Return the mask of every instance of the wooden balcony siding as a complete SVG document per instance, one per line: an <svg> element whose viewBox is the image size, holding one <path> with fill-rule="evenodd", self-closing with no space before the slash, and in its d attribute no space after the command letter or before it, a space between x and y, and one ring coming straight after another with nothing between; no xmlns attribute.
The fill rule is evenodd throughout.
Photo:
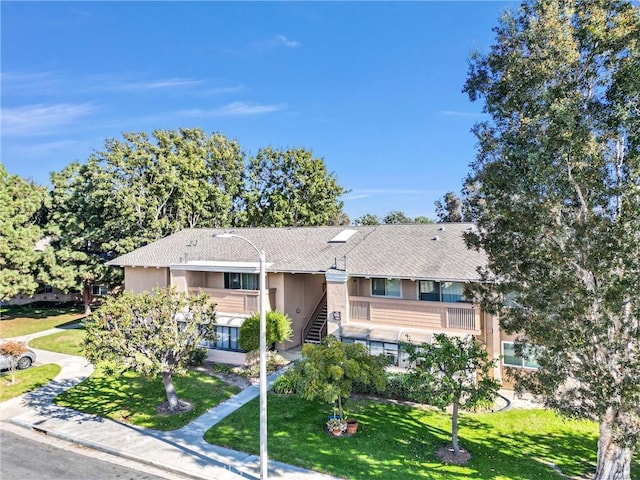
<svg viewBox="0 0 640 480"><path fill-rule="evenodd" d="M259 312L259 291L212 288L204 287L188 287L188 294L207 293L216 304L216 310L221 312L245 314L249 314ZM267 294L267 310L275 310L275 299L276 289L268 289Z"/></svg>
<svg viewBox="0 0 640 480"><path fill-rule="evenodd" d="M367 322L382 325L445 331L467 332L471 334L480 334L480 313L478 308L466 303L452 303L394 299L374 297L362 297L350 296L350 320L358 323Z"/></svg>

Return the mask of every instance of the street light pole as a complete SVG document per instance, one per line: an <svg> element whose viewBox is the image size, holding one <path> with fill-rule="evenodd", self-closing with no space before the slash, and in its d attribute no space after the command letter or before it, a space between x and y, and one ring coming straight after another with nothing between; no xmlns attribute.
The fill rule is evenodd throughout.
<svg viewBox="0 0 640 480"><path fill-rule="evenodd" d="M260 299L259 303L260 313L260 317L259 332L260 336L259 353L259 369L260 381L259 385L260 399L260 480L267 480L268 476L267 432L267 349L266 326L266 271L265 266L266 260L265 251L260 249L248 239L240 235L229 233L222 233L214 236L218 238L238 238L243 240L253 247L259 256L259 291Z"/></svg>

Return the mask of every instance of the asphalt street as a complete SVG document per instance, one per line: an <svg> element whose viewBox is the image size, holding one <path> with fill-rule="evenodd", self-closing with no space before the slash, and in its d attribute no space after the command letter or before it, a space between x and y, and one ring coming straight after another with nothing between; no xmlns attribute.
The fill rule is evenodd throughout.
<svg viewBox="0 0 640 480"><path fill-rule="evenodd" d="M34 432L28 432L27 436L20 432L8 431L4 427L0 429L0 479L5 480L168 480L177 480L181 478L171 474L159 476L149 472L157 469L148 468L144 471L139 470L139 465L135 464L137 469L130 468L125 464L134 465L134 462L125 462L100 452L46 437Z"/></svg>

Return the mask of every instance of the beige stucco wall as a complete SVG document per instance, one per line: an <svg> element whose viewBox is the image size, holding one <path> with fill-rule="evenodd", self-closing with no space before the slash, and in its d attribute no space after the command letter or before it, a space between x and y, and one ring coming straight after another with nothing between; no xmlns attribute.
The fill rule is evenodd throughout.
<svg viewBox="0 0 640 480"><path fill-rule="evenodd" d="M182 292L187 292L187 272L183 270L170 270L170 285L175 287L177 291Z"/></svg>
<svg viewBox="0 0 640 480"><path fill-rule="evenodd" d="M327 303L327 315L328 319L327 326L327 333L330 334L336 333L340 326L349 322L349 278L346 272L332 271L328 271L326 275ZM334 314L339 312L340 316L340 322L333 321Z"/></svg>
<svg viewBox="0 0 640 480"><path fill-rule="evenodd" d="M157 287L164 288L168 286L169 278L169 273L168 268L142 267L125 267L125 290L137 293L151 290Z"/></svg>
<svg viewBox="0 0 640 480"><path fill-rule="evenodd" d="M323 291L324 275L304 274L282 274L282 277L270 276L270 287L274 287L272 280L277 280L282 283L282 287L277 286L276 302L277 308L287 314L292 320L293 336L291 342L286 342L283 348L289 348L302 344L302 333L305 326L321 297Z"/></svg>

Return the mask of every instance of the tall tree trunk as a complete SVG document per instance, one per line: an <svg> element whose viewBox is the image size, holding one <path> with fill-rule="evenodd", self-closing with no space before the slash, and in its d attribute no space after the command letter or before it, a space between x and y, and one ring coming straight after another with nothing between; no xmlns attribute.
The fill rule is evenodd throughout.
<svg viewBox="0 0 640 480"><path fill-rule="evenodd" d="M178 406L178 398L172 379L171 373L167 372L162 372L163 383L165 390L169 407L171 411L175 410Z"/></svg>
<svg viewBox="0 0 640 480"><path fill-rule="evenodd" d="M460 451L458 443L458 412L459 408L457 399L453 402L452 421L452 443L454 451L454 455L459 455Z"/></svg>
<svg viewBox="0 0 640 480"><path fill-rule="evenodd" d="M92 285L90 281L85 280L83 283L83 290L84 310L85 316L91 315L91 311L92 289L91 291Z"/></svg>
<svg viewBox="0 0 640 480"><path fill-rule="evenodd" d="M599 432L597 463L597 469L593 480L630 480L631 450L617 444L614 439L612 425L616 414L610 407L600 425Z"/></svg>

